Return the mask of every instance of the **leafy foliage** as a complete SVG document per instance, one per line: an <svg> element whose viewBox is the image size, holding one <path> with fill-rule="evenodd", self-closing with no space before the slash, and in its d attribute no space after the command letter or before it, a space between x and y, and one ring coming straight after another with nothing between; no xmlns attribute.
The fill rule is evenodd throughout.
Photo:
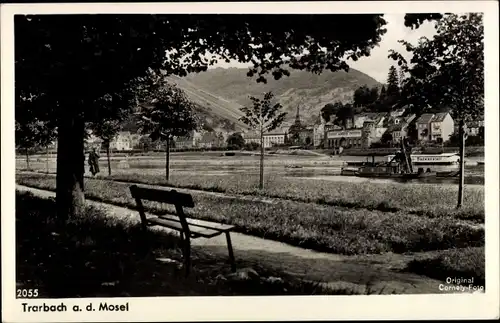
<svg viewBox="0 0 500 323"><path fill-rule="evenodd" d="M283 122L287 114L286 112L280 112L282 106L278 103L272 104L271 102L274 96L271 92L266 92L262 100L255 97L251 97L253 104L252 108L244 107L240 109L245 115L240 119L246 124L259 131L261 134L272 131L279 127Z"/></svg>
<svg viewBox="0 0 500 323"><path fill-rule="evenodd" d="M390 96L398 97L400 93L399 90L399 83L398 72L395 66L391 66L389 70L389 72L387 82L387 95Z"/></svg>
<svg viewBox="0 0 500 323"><path fill-rule="evenodd" d="M18 148L29 150L30 149L35 149L45 147L51 143L57 135L56 130L50 127L48 123L38 120L32 122L23 124L17 121L15 123L15 141Z"/></svg>
<svg viewBox="0 0 500 323"><path fill-rule="evenodd" d="M411 14L406 14L405 17L405 26L410 28L415 29L419 28L425 21L431 21L440 20L443 16L442 14L438 13L419 13L417 14L413 13Z"/></svg>
<svg viewBox="0 0 500 323"><path fill-rule="evenodd" d="M243 148L245 144L244 138L242 137L241 133L234 133L227 137L227 145L229 149L238 149L238 150Z"/></svg>
<svg viewBox="0 0 500 323"><path fill-rule="evenodd" d="M15 27L15 86L17 100L35 96L41 109L32 109L41 121L57 121L59 130L58 167L59 185L57 203L62 219L68 214L74 215L83 206L83 152L84 122L96 121L95 101L107 94L121 92L127 83L144 76L149 68L155 71L161 69L168 75L184 76L189 73L205 71L219 59L230 60L253 64L248 76L258 74L257 82L265 82L265 75L271 73L275 80L290 73L282 64L289 64L290 68L319 73L323 70L336 71L349 68L344 60L368 56L386 31L383 27L386 23L381 14L338 15L225 15L16 15L14 19ZM157 135L162 135L165 128L171 134L176 126L166 121L159 122L152 109L144 108L144 115L150 124L165 124L161 131L152 131ZM76 86L84 80L86 86ZM344 28L350 24L357 28ZM188 120L189 116L185 115L181 119ZM179 129L185 129L188 122Z"/></svg>
<svg viewBox="0 0 500 323"><path fill-rule="evenodd" d="M147 76L138 80L136 90L139 107L136 113L140 117L138 122L142 133L149 135L153 141L160 139L171 139L175 136L184 136L197 127L197 124L194 113L194 105L190 102L182 91L174 85L167 83L161 73L150 70Z"/></svg>
<svg viewBox="0 0 500 323"><path fill-rule="evenodd" d="M360 87L354 92L353 100L353 104L356 106L368 106L372 104L377 100L379 96L378 89L377 87L369 88L365 85L364 85Z"/></svg>
<svg viewBox="0 0 500 323"><path fill-rule="evenodd" d="M325 122L329 122L331 120L331 116L335 116L343 105L339 102L335 102L334 104L330 103L326 104L321 110L321 116Z"/></svg>
<svg viewBox="0 0 500 323"><path fill-rule="evenodd" d="M408 75L403 91L408 100L422 112L437 107L446 107L451 109L452 117L456 120L472 120L481 115L484 110L484 29L481 13L470 13L465 15L447 14L436 23L437 35L432 39L424 38L415 46L405 41L400 41L413 56L409 63L399 52L391 51L389 56L398 61L401 68Z"/></svg>

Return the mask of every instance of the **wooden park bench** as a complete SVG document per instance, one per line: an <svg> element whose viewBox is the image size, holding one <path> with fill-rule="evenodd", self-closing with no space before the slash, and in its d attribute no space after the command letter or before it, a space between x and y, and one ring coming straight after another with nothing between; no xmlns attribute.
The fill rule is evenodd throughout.
<svg viewBox="0 0 500 323"><path fill-rule="evenodd" d="M146 231L149 226L157 226L164 227L179 231L182 244L184 263L186 275L189 275L191 264L191 244L190 240L201 237L204 238L211 238L222 234L226 234L226 238L230 262L232 271L235 272L236 269L234 256L231 242L230 233L235 226L206 221L196 220L186 217L183 208L194 208L194 202L190 194L180 193L174 190L167 191L158 189L143 188L133 185L130 188L131 195L135 199L141 219L142 228ZM149 217L146 217L146 215L142 200L152 201L174 205L176 210L176 215L171 215L167 214Z"/></svg>

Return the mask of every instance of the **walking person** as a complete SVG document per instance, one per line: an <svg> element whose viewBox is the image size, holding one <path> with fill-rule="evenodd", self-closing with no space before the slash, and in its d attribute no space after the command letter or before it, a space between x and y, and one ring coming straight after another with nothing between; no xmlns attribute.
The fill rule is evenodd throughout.
<svg viewBox="0 0 500 323"><path fill-rule="evenodd" d="M100 172L99 167L99 156L97 153L95 148L93 148L91 152L89 154L89 161L90 171L92 174L94 176Z"/></svg>

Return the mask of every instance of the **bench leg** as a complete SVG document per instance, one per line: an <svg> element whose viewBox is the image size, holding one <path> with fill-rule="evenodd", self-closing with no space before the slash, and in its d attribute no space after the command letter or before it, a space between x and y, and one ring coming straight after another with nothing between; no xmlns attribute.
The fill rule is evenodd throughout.
<svg viewBox="0 0 500 323"><path fill-rule="evenodd" d="M236 271L235 259L234 257L232 245L230 236L230 232L229 231L225 233L226 237L228 250L232 273Z"/></svg>
<svg viewBox="0 0 500 323"><path fill-rule="evenodd" d="M189 238L185 238L183 242L183 253L184 259L185 273L186 277L189 276L191 264L191 255L190 244L190 240Z"/></svg>

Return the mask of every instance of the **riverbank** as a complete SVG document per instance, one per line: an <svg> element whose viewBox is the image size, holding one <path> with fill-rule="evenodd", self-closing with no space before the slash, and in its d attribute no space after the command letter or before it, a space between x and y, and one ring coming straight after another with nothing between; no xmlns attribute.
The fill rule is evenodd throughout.
<svg viewBox="0 0 500 323"><path fill-rule="evenodd" d="M99 175L99 179L130 183L138 183L190 189L239 195L257 196L330 206L396 212L402 212L434 218L441 217L451 217L479 222L484 222L484 186L475 185L473 189L465 189L463 208L455 209L457 194L456 187L431 184L401 184L385 183L382 187L379 183L361 182L336 182L325 180L319 181L313 178L304 178L284 177L271 174L265 175L265 190L258 190L258 177L241 174L229 176L208 175L202 176L180 173L173 173L169 181L165 181L163 170L155 174L124 173L109 176L105 175ZM54 174L50 175L30 173L18 173L15 180L54 178Z"/></svg>
<svg viewBox="0 0 500 323"><path fill-rule="evenodd" d="M391 155L398 151L401 148L352 148L348 149L344 149L341 155L348 156L382 156ZM424 147L419 149L420 153L425 154L457 153L459 152L459 147ZM484 157L484 146L475 147L471 147L465 146L465 157Z"/></svg>

